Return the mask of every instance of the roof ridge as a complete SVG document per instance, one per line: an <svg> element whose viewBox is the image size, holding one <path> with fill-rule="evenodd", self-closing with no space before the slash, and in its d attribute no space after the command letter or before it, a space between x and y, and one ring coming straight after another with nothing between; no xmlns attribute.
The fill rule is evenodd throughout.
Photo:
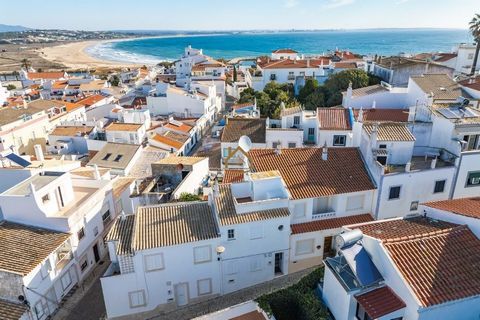
<svg viewBox="0 0 480 320"><path fill-rule="evenodd" d="M466 225L459 225L457 226L456 226L439 230L410 236L394 238L387 239L381 240L385 245L389 245L391 244L411 242L420 240L429 239L440 236L452 233L453 232L469 230L468 226Z"/></svg>

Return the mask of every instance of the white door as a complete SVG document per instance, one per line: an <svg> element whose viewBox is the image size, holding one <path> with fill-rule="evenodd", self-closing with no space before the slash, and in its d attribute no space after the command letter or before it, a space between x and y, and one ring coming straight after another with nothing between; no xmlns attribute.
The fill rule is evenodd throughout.
<svg viewBox="0 0 480 320"><path fill-rule="evenodd" d="M188 304L188 283L180 283L175 286L175 293L176 301L178 306L182 306Z"/></svg>

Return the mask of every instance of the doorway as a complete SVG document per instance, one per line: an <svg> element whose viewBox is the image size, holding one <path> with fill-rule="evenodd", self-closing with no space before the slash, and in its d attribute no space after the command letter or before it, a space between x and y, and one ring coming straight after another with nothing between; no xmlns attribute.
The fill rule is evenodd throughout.
<svg viewBox="0 0 480 320"><path fill-rule="evenodd" d="M98 263L100 260L99 252L98 248L98 244L96 244L93 246L93 250L95 261L95 263Z"/></svg>
<svg viewBox="0 0 480 320"><path fill-rule="evenodd" d="M283 252L279 252L281 253L275 253L275 267L274 269L275 275L282 275L283 273Z"/></svg>
<svg viewBox="0 0 480 320"><path fill-rule="evenodd" d="M324 238L324 239L323 258L330 257L334 256L334 253L332 249L332 244L333 238L332 236L328 236Z"/></svg>
<svg viewBox="0 0 480 320"><path fill-rule="evenodd" d="M188 283L180 283L176 285L175 285L174 289L175 293L175 297L177 304L177 306L183 306L187 304L188 304L189 299L188 296Z"/></svg>

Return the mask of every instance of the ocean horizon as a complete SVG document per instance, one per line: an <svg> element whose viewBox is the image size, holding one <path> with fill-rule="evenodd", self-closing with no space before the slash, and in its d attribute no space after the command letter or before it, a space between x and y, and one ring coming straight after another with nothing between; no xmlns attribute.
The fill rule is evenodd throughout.
<svg viewBox="0 0 480 320"><path fill-rule="evenodd" d="M166 60L170 61L178 59L182 54L185 47L189 45L195 48L203 49L204 53L215 58L222 58L229 59L237 57L244 57L266 55L277 48L292 48L303 54L323 54L337 49L346 50L365 55L376 54L389 56L401 53L444 52L450 52L456 44L473 41L468 30L456 29L360 29L358 30L335 30L287 32L259 31L228 32L211 34L207 33L162 35L158 37L131 39L117 41L103 42L86 49L87 53L93 57L105 60L138 63L153 64ZM152 36L156 35L153 31Z"/></svg>

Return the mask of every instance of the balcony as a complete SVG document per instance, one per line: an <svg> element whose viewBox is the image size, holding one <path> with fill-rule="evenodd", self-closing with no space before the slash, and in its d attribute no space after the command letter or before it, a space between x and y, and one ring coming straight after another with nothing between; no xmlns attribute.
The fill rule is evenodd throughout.
<svg viewBox="0 0 480 320"><path fill-rule="evenodd" d="M313 213L312 216L312 220L317 220L330 219L335 217L336 215L336 214L335 210L331 209L327 209L327 210L321 212Z"/></svg>
<svg viewBox="0 0 480 320"><path fill-rule="evenodd" d="M55 271L57 274L72 260L73 256L71 249L71 247L69 243L64 243L56 252L56 259L57 261L55 265Z"/></svg>

